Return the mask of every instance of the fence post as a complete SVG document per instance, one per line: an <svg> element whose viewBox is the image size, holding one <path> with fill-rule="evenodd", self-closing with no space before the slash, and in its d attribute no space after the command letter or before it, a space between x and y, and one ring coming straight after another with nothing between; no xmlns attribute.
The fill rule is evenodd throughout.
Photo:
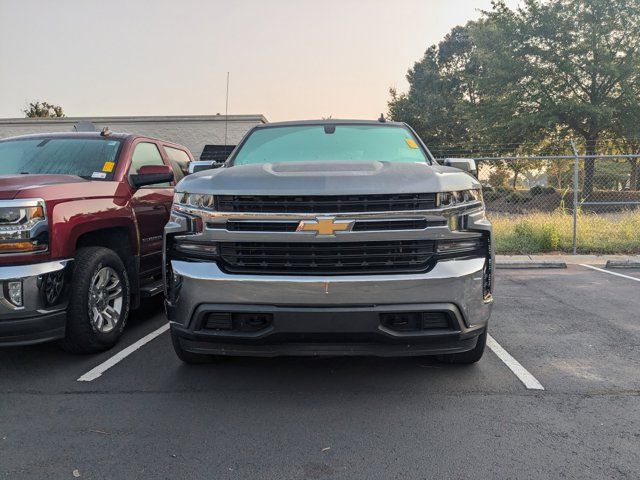
<svg viewBox="0 0 640 480"><path fill-rule="evenodd" d="M573 151L574 157L574 168L573 191L573 255L577 255L577 226L578 204L579 173L579 155L577 150L573 139L571 139L571 146Z"/></svg>

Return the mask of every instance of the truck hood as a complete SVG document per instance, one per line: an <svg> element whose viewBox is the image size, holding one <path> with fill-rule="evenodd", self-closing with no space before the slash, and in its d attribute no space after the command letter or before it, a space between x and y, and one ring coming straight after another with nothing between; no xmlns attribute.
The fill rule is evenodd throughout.
<svg viewBox="0 0 640 480"><path fill-rule="evenodd" d="M113 195L114 187L112 182L101 182L88 180L72 175L28 174L24 175L0 175L0 199L5 200L19 198L41 198L45 200L56 200L64 198L81 197L93 197L105 195Z"/></svg>
<svg viewBox="0 0 640 480"><path fill-rule="evenodd" d="M211 193L223 195L241 194L262 195L333 195L366 194L422 193L445 191L455 191L473 188L480 188L480 183L472 176L457 169L424 163L397 163L374 161L328 161L318 162L306 161L302 162L271 163L236 166L200 172L187 177L178 184L177 190L192 193Z"/></svg>

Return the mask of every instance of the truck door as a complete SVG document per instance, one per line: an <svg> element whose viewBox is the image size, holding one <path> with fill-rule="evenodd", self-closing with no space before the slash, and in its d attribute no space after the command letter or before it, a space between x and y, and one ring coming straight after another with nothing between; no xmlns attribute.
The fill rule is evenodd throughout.
<svg viewBox="0 0 640 480"><path fill-rule="evenodd" d="M140 270L141 276L155 275L161 271L163 238L164 225L168 222L174 187L174 182L150 185L138 188L132 197L131 202L138 224L140 239ZM149 140L137 140L134 146L129 174L135 174L142 165L161 165L165 164L159 149L159 145Z"/></svg>

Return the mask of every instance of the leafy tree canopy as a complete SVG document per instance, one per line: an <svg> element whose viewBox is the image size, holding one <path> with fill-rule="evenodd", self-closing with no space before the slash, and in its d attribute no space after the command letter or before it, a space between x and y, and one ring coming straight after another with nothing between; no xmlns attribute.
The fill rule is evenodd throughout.
<svg viewBox="0 0 640 480"><path fill-rule="evenodd" d="M409 90L405 93L391 92L390 117L412 124L431 146L436 155L451 156L462 153L450 147L455 144L469 155L555 153L548 150L549 140L575 137L588 155L595 154L605 141L610 145L612 138L627 139L626 144L640 152L640 41L640 0L524 0L523 5L513 11L501 1L495 1L490 11L483 13L481 19L453 29L440 44L429 47L424 56L408 71ZM594 185L594 162L588 159L585 163L585 193L589 194Z"/></svg>
<svg viewBox="0 0 640 480"><path fill-rule="evenodd" d="M65 117L62 107L55 105L50 104L46 102L37 101L28 103L27 107L23 111L23 112L27 118L40 118L61 117Z"/></svg>

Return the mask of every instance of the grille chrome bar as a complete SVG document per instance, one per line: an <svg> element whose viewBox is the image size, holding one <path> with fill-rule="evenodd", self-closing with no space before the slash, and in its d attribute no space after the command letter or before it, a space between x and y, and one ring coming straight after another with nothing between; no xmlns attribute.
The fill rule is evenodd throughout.
<svg viewBox="0 0 640 480"><path fill-rule="evenodd" d="M371 231L412 230L423 230L429 226L442 226L447 224L446 220L434 221L428 221L424 218L419 219L397 219L375 220L361 220L355 221L352 231L359 232ZM230 220L226 222L226 230L236 232L295 232L300 222L294 220L288 221Z"/></svg>

